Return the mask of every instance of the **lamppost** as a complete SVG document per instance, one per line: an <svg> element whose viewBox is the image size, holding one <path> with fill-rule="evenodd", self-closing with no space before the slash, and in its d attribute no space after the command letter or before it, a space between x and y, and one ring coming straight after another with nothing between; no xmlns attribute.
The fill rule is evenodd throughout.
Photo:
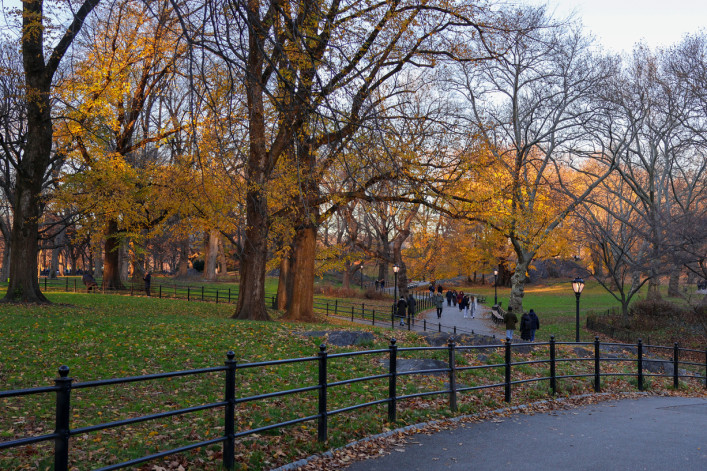
<svg viewBox="0 0 707 471"><path fill-rule="evenodd" d="M360 286L362 290L363 288L363 262L360 262L359 266L360 272Z"/></svg>
<svg viewBox="0 0 707 471"><path fill-rule="evenodd" d="M397 264L393 266L394 276L394 301L397 302L398 294L398 284L397 286L398 273L400 270L400 268Z"/></svg>
<svg viewBox="0 0 707 471"><path fill-rule="evenodd" d="M497 294L497 283L498 269L494 269L494 305L496 306L498 305Z"/></svg>
<svg viewBox="0 0 707 471"><path fill-rule="evenodd" d="M397 279L400 268L396 263L393 267L394 275L394 293L393 312L393 316L397 315L396 311L397 301L397 295L398 291L397 286Z"/></svg>
<svg viewBox="0 0 707 471"><path fill-rule="evenodd" d="M580 297L582 292L584 288L584 282L581 278L577 277L572 283L572 287L576 297L576 342L580 342L579 327L579 315Z"/></svg>

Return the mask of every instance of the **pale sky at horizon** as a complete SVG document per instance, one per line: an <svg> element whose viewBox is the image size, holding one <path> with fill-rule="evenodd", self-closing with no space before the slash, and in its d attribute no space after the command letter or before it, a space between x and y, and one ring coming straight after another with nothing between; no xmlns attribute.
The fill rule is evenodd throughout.
<svg viewBox="0 0 707 471"><path fill-rule="evenodd" d="M635 43L643 39L652 48L670 46L680 41L684 35L697 33L701 28L707 31L707 0L673 0L669 2L662 0L501 0L501 2L538 5L547 3L550 12L554 12L558 18L565 17L572 12L581 20L587 30L593 33L598 41L609 51L618 52L631 52ZM0 5L16 7L20 5L20 0L0 0Z"/></svg>
<svg viewBox="0 0 707 471"><path fill-rule="evenodd" d="M651 48L670 46L679 42L685 34L696 34L700 29L707 30L707 0L673 0L669 2L657 0L516 0L517 2L536 5L547 4L550 12L555 12L557 17L565 17L573 11L586 27L607 50L618 53L625 52L630 53L636 43L642 40Z"/></svg>

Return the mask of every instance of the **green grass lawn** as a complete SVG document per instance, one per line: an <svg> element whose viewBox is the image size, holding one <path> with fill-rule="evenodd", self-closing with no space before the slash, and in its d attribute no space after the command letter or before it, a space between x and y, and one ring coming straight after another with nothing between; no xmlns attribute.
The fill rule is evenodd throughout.
<svg viewBox="0 0 707 471"><path fill-rule="evenodd" d="M373 331L375 340L358 349L386 349L391 331L320 317L321 323L304 325L281 322L281 314L272 311L275 323L231 320L233 305L131 296L52 292L47 295L54 304L47 306L0 305L0 390L52 385L60 365L70 366L70 376L79 382L224 365L226 352L233 349L240 364L290 358L314 358L323 339L301 335L304 330L326 330L348 328ZM266 469L394 427L452 415L445 394L400 402L397 424L387 424L385 404L330 417L329 440L323 444L317 443L315 421L239 439L236 454L242 469ZM195 377L164 379L72 391L72 428L223 401L223 373L212 373ZM219 436L223 433L222 411L218 409L76 436L71 439L72 469L90 469ZM0 439L5 440L53 432L54 396L50 395L0 399ZM310 362L238 370L236 395L242 397L314 385L317 379L316 363ZM239 404L236 417L236 430L246 430L317 413L317 391ZM329 382L386 373L387 353L329 360ZM329 410L387 397L388 379L381 379L335 387L329 389ZM51 443L6 450L0 453L0 469L51 469ZM459 413L472 413L502 406L503 388L460 394ZM220 445L174 457L191 469L220 469ZM400 376L399 395L444 389L445 376ZM502 382L502 369L474 369L459 373L458 384L467 385ZM531 383L514 387L514 404L547 396L547 385ZM475 366L499 363L499 353L484 358L475 351L458 354L460 365ZM538 309L545 331L561 330L562 309L553 315L549 305ZM590 379L561 380L560 394L567 395L590 391ZM396 331L400 348L426 345L415 333ZM547 365L517 367L514 379L528 375L547 376ZM400 358L425 357L446 360L447 351L401 352ZM627 390L635 388L619 377L606 380L606 389ZM527 359L548 357L545 347L527 355ZM536 306L542 306L539 300L561 294L552 291L538 295ZM357 348L329 347L330 353L349 351ZM571 372L578 368L566 363L560 369ZM655 388L665 387L658 380Z"/></svg>

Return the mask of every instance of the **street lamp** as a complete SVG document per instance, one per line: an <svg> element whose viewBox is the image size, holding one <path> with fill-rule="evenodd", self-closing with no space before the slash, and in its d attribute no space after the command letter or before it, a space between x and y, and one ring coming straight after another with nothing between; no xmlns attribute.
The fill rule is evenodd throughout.
<svg viewBox="0 0 707 471"><path fill-rule="evenodd" d="M397 284L398 274L399 270L400 272L400 268L397 264L393 266L394 276L394 299L397 303L398 292Z"/></svg>
<svg viewBox="0 0 707 471"><path fill-rule="evenodd" d="M498 269L494 269L494 305L496 306L498 305L497 294L497 281Z"/></svg>
<svg viewBox="0 0 707 471"><path fill-rule="evenodd" d="M361 261L359 265L360 271L360 286L362 290L363 288L363 261Z"/></svg>
<svg viewBox="0 0 707 471"><path fill-rule="evenodd" d="M572 283L572 287L576 297L576 342L580 342L579 327L579 315L580 297L582 292L584 288L584 282L581 278L577 277Z"/></svg>

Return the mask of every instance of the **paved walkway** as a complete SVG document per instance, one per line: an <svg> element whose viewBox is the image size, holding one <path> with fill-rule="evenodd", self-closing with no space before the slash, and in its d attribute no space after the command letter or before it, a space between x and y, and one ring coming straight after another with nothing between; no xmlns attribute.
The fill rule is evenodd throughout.
<svg viewBox="0 0 707 471"><path fill-rule="evenodd" d="M437 320L436 309L432 310L417 316L416 325L423 319L427 319L429 325L435 326L441 322L444 331L450 331L444 327L450 326L456 326L458 331L468 333L472 331L477 334L492 336L499 338L504 337L506 331L495 325L491 319L490 308L481 304L477 304L475 318L464 318L464 311L460 311L457 305L447 306L446 297L441 319Z"/></svg>
<svg viewBox="0 0 707 471"><path fill-rule="evenodd" d="M478 423L465 423L454 429L429 435L419 434L411 436L407 444L395 447L391 453L380 458L355 463L346 469L350 471L380 471L403 470L408 471L467 470L529 470L550 469L573 470L667 470L694 471L707 469L707 398L663 397L645 397L636 400L630 399L600 403L577 408L533 415L519 414Z"/></svg>

